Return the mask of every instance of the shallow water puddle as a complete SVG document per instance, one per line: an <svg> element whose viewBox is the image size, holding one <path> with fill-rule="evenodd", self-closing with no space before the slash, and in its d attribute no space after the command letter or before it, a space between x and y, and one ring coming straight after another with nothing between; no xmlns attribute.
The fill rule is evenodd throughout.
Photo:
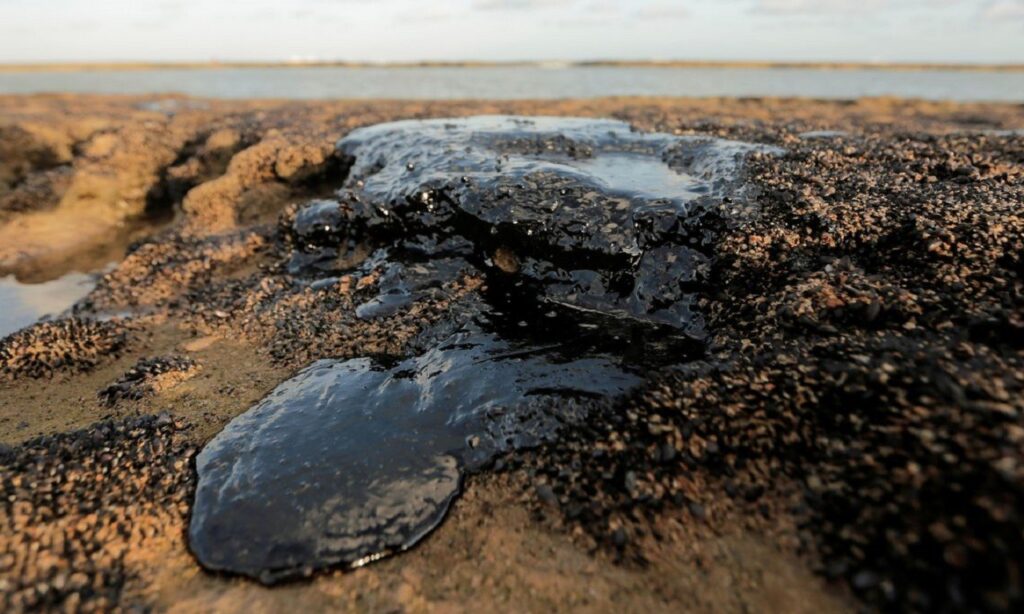
<svg viewBox="0 0 1024 614"><path fill-rule="evenodd" d="M14 276L0 277L0 337L6 336L38 321L43 317L62 313L88 294L96 285L96 275L72 272L53 280L33 284L19 282Z"/></svg>
<svg viewBox="0 0 1024 614"><path fill-rule="evenodd" d="M337 145L351 163L350 174L334 199L312 202L297 214L290 232L295 248L288 271L312 285L326 283L347 271L337 257L354 241L377 249L363 266L381 271L377 297L358 307L357 318L386 317L425 297L443 296L445 284L467 274L486 279L485 290L464 300L420 334L407 356L384 363L367 358L322 360L305 369L224 429L197 457L199 482L189 533L192 550L205 567L248 575L269 583L333 566L356 566L412 546L440 522L458 491L464 472L482 469L496 454L540 444L587 419L588 407L636 388L648 370L698 358L706 331L695 301L710 268L708 249L723 221L722 203L748 197L739 172L745 155L770 148L708 138L638 133L622 122L584 119L484 117L467 119L395 122L354 131Z"/></svg>

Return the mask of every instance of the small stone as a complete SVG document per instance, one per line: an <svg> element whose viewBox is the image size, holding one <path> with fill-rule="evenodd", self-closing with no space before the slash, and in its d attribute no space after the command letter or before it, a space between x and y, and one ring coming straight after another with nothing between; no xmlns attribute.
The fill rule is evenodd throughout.
<svg viewBox="0 0 1024 614"><path fill-rule="evenodd" d="M540 483L535 486L535 490L538 497L543 504L550 507L557 508L559 504L557 496L551 486L544 483Z"/></svg>
<svg viewBox="0 0 1024 614"><path fill-rule="evenodd" d="M868 570L861 570L855 574L852 580L852 585L859 590L865 590L870 589L878 585L880 578L875 572Z"/></svg>
<svg viewBox="0 0 1024 614"><path fill-rule="evenodd" d="M624 528L620 527L613 531L611 535L612 541L615 547L621 549L625 547L628 542L628 534Z"/></svg>

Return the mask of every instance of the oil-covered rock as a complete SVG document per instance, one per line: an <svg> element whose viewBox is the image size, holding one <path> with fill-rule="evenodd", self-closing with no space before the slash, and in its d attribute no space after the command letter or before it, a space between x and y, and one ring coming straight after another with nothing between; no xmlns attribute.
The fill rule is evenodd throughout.
<svg viewBox="0 0 1024 614"><path fill-rule="evenodd" d="M470 119L394 122L355 131L339 143L340 152L354 160L347 180L334 201L316 201L298 214L293 228L300 245L295 262L306 262L357 236L394 243L411 252L429 255L449 249L474 257L482 269L500 269L536 286L540 300L578 309L668 325L698 339L704 335L704 323L693 307L693 290L709 267L704 251L721 221L720 204L746 195L737 171L745 155L770 148L712 138L639 133L621 121L551 118L479 117Z"/></svg>
<svg viewBox="0 0 1024 614"><path fill-rule="evenodd" d="M639 133L619 121L579 119L482 117L469 119L395 122L354 131L337 145L352 170L333 199L313 201L295 213L284 231L293 250L289 271L314 286L356 269L379 271L377 296L356 305L358 318L383 318L437 292L462 275L485 279L481 290L452 308L443 321L422 332L404 355L319 361L306 368L224 429L198 456L199 484L189 532L192 550L206 567L249 575L270 583L330 566L355 566L412 546L440 522L459 489L463 472L483 468L496 454L545 442L584 420L594 403L626 393L652 368L688 362L699 356L706 330L695 303L710 266L707 249L725 219L723 204L751 197L740 173L744 157L765 147L708 138ZM371 255L359 264L342 257L357 243Z"/></svg>

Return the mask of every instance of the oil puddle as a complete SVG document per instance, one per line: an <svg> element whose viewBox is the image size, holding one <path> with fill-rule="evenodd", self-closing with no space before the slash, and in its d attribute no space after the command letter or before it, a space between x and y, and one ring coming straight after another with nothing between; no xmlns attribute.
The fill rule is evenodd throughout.
<svg viewBox="0 0 1024 614"><path fill-rule="evenodd" d="M709 249L727 218L725 204L751 197L739 171L747 155L774 152L767 147L707 138L638 133L622 122L589 119L482 117L469 119L397 122L354 131L337 145L351 168L335 199L313 201L297 213L287 235L294 248L288 272L314 286L355 270L340 257L355 244L372 246L373 254L357 267L380 272L377 296L357 306L355 317L373 319L395 313L424 298L444 296L446 284L468 274L486 279L482 290L454 304L446 316L423 331L403 357L318 361L284 383L259 404L231 422L197 457L199 481L189 532L192 551L206 568L243 574L271 583L330 567L353 567L411 547L442 520L466 473L481 469L497 455L548 441L588 419L589 408L636 388L650 371L699 359L707 332L696 302L710 269Z"/></svg>
<svg viewBox="0 0 1024 614"><path fill-rule="evenodd" d="M76 272L70 272L56 279L38 283L23 283L10 275L0 279L0 339L34 323L47 316L55 316L67 310L84 297L95 287L97 280L96 275Z"/></svg>
<svg viewBox="0 0 1024 614"><path fill-rule="evenodd" d="M388 367L368 358L341 361L321 360L278 387L264 401L235 420L198 456L197 467L202 478L191 527L192 549L208 568L235 571L269 582L309 572L310 568L341 564L356 566L387 553L408 549L440 522L460 487L462 471L478 469L500 452L543 442L574 414L568 410L574 399L618 395L641 381L605 357L570 358L553 348L523 347L478 330L457 332L423 354ZM555 399L562 401L558 413L547 410Z"/></svg>

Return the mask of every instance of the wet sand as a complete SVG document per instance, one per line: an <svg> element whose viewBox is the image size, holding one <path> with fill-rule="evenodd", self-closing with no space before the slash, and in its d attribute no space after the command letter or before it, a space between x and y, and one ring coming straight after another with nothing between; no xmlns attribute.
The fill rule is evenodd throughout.
<svg viewBox="0 0 1024 614"><path fill-rule="evenodd" d="M0 96L0 272L43 281L88 263L120 262L65 318L38 325L0 340L0 463L0 587L6 609L150 606L160 610L395 609L467 609L493 603L507 609L842 611L868 607L1013 609L1021 603L1024 386L1021 255L1024 250L1024 108L1018 105L962 105L891 100L856 101L619 99L553 102L462 103L210 101L174 97ZM194 454L227 423L314 359L406 354L420 332L481 290L469 279L381 320L356 319L354 307L380 283L372 273L324 289L297 288L285 266L291 254L284 227L298 203L334 192L344 177L334 142L356 127L390 120L492 113L614 117L646 131L707 135L779 146L786 154L750 160L747 172L759 195L746 207L732 209L714 232L712 274L698 291L710 338L704 359L681 369L659 370L629 398L595 408L588 424L537 450L514 452L468 482L445 522L416 549L353 572L332 572L276 588L202 571L186 549L185 534L195 485Z"/></svg>

